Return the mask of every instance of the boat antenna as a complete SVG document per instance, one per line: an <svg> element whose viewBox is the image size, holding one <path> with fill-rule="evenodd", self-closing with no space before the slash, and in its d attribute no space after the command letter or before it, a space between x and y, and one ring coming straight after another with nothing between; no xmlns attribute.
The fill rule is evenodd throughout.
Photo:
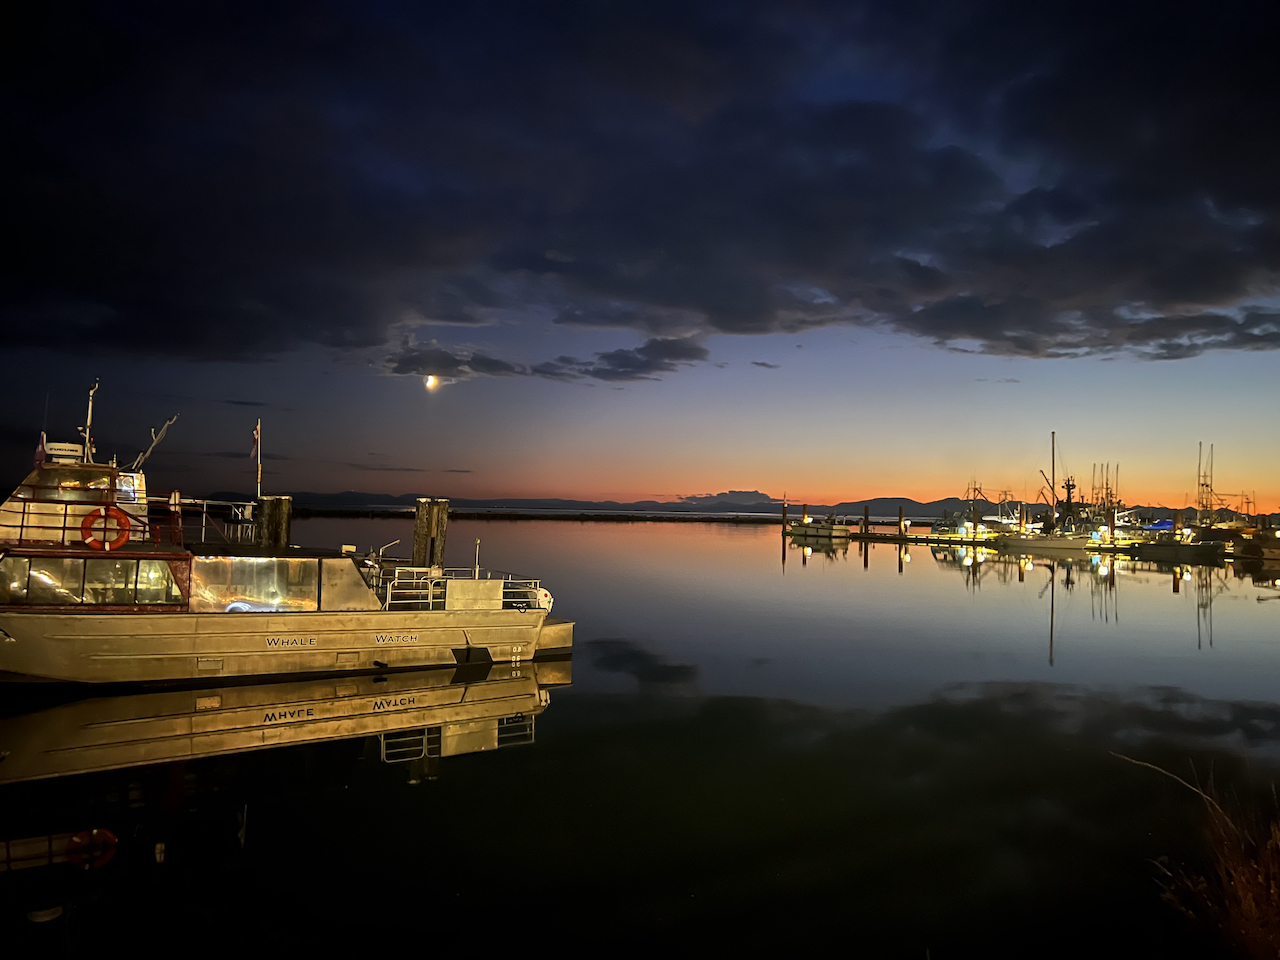
<svg viewBox="0 0 1280 960"><path fill-rule="evenodd" d="M83 462L93 464L93 447L91 437L91 432L93 416L93 406L94 396L99 386L99 380L95 380L89 391L88 400L88 406L85 426L79 430L84 439Z"/></svg>
<svg viewBox="0 0 1280 960"><path fill-rule="evenodd" d="M167 432L168 427L177 420L179 415L175 414L167 420L158 432L153 427L150 431L152 441L149 447L136 458L130 468L130 472L136 472L149 457L156 447L164 438Z"/></svg>

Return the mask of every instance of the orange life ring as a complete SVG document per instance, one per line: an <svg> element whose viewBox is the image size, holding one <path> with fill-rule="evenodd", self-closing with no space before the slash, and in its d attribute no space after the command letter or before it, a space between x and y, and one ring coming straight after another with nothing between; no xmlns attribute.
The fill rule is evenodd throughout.
<svg viewBox="0 0 1280 960"><path fill-rule="evenodd" d="M86 869L102 868L113 858L118 842L116 835L109 829L102 828L78 832L68 839L66 851L67 860Z"/></svg>
<svg viewBox="0 0 1280 960"><path fill-rule="evenodd" d="M86 515L81 524L81 533L85 544L91 548L109 551L119 549L129 540L131 526L130 517L116 506L97 508ZM96 538L93 527L101 519L106 535L105 521L109 517L115 520L118 532L115 538L109 542Z"/></svg>

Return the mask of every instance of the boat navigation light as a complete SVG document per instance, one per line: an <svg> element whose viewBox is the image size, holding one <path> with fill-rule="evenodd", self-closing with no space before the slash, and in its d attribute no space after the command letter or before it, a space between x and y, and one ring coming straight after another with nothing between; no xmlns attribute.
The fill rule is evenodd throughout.
<svg viewBox="0 0 1280 960"><path fill-rule="evenodd" d="M434 375L429 375L424 378L424 386L429 391L435 390L439 385L439 379Z"/></svg>

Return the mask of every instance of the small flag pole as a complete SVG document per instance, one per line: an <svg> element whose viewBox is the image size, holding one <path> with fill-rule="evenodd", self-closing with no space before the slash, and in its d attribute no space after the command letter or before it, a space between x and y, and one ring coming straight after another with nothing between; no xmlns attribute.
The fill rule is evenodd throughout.
<svg viewBox="0 0 1280 960"><path fill-rule="evenodd" d="M257 458L257 497L260 501L262 494L262 456L261 433L261 420L259 417L255 430L255 450Z"/></svg>

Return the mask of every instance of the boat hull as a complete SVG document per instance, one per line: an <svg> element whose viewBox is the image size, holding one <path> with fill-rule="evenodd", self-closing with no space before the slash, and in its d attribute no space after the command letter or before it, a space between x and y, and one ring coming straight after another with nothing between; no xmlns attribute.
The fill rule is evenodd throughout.
<svg viewBox="0 0 1280 960"><path fill-rule="evenodd" d="M1095 554L1116 552L1116 547L1087 537L1042 537L1000 536L995 539L994 545L1000 552L1038 556L1083 556Z"/></svg>
<svg viewBox="0 0 1280 960"><path fill-rule="evenodd" d="M812 542L850 539L852 535L850 527L846 525L832 525L828 524L816 525L804 525L799 524L789 527L788 534L793 540Z"/></svg>
<svg viewBox="0 0 1280 960"><path fill-rule="evenodd" d="M545 610L364 611L360 612L105 614L0 611L0 672L47 679L95 683L182 680L403 668L481 661L518 662L530 659L540 650L565 650L572 645L572 623L548 618Z"/></svg>

